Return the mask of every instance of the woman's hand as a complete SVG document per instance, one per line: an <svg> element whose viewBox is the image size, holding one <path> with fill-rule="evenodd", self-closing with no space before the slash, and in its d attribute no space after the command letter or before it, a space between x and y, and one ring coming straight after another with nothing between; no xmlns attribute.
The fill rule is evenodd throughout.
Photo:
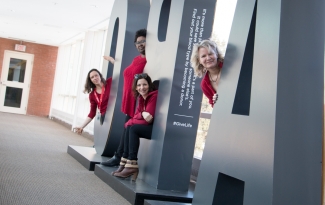
<svg viewBox="0 0 325 205"><path fill-rule="evenodd" d="M82 135L83 129L84 128L79 127L75 127L74 129L73 127L73 131L80 135L81 133Z"/></svg>
<svg viewBox="0 0 325 205"><path fill-rule="evenodd" d="M83 130L83 128L87 126L92 120L92 118L87 117L82 125L79 125L79 127L74 127L73 130L75 132L78 134L82 134Z"/></svg>
<svg viewBox="0 0 325 205"><path fill-rule="evenodd" d="M144 112L146 111L142 112L142 117L147 121L145 122L151 123L153 120L153 116L148 112Z"/></svg>
<svg viewBox="0 0 325 205"><path fill-rule="evenodd" d="M113 65L115 63L115 59L113 57L109 56L103 56L104 59L112 63Z"/></svg>
<svg viewBox="0 0 325 205"><path fill-rule="evenodd" d="M213 99L213 104L215 104L218 99L218 94L216 92L213 96L212 101Z"/></svg>

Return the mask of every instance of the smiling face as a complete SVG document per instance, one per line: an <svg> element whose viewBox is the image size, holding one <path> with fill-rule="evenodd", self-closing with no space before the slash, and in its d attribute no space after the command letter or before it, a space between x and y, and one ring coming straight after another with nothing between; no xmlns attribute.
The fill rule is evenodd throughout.
<svg viewBox="0 0 325 205"><path fill-rule="evenodd" d="M217 55L214 51L210 49L210 50L204 47L200 47L198 52L199 60L200 64L201 64L208 70L212 69L217 68Z"/></svg>
<svg viewBox="0 0 325 205"><path fill-rule="evenodd" d="M142 78L138 80L137 83L137 87L136 89L141 96L145 99L146 99L147 95L148 97L149 89L149 85L146 79Z"/></svg>
<svg viewBox="0 0 325 205"><path fill-rule="evenodd" d="M92 83L96 86L101 84L101 78L98 72L96 71L92 71L91 73L90 71L89 77Z"/></svg>
<svg viewBox="0 0 325 205"><path fill-rule="evenodd" d="M140 54L145 55L146 38L147 37L141 36L139 37L138 37L135 43L135 45Z"/></svg>

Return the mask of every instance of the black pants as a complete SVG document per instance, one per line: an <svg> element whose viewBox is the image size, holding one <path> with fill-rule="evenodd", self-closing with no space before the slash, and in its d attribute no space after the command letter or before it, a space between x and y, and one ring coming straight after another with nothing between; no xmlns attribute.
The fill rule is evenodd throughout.
<svg viewBox="0 0 325 205"><path fill-rule="evenodd" d="M116 152L116 156L121 157L122 157L124 151L123 146L124 148L124 138L125 132L126 130L124 129L122 136L121 135L119 146ZM130 119L131 119L131 116L127 115L126 114L125 123Z"/></svg>
<svg viewBox="0 0 325 205"><path fill-rule="evenodd" d="M138 124L130 126L129 126L125 129L124 134L121 139L120 142L119 149L118 147L119 153L123 148L123 152L122 157L126 158L130 160L137 160L137 156L140 144L140 138L151 139L152 129L152 125L143 125Z"/></svg>

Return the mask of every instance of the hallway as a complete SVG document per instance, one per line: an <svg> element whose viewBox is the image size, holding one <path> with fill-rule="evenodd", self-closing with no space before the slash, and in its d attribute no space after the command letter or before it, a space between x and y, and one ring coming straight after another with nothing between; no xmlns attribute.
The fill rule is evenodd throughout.
<svg viewBox="0 0 325 205"><path fill-rule="evenodd" d="M0 199L0 205L17 205L28 204L32 205L55 204L83 204L102 205L106 204L111 205L128 205L129 203L122 197L91 172L86 169L78 162L67 153L67 145L92 146L93 142L72 132L63 126L46 118L31 116L11 114L0 112Z"/></svg>

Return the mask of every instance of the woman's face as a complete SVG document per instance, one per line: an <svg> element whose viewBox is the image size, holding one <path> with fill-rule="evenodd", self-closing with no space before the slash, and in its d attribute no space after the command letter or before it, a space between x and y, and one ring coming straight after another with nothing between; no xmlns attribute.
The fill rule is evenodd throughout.
<svg viewBox="0 0 325 205"><path fill-rule="evenodd" d="M101 79L99 73L96 71L92 71L91 73L90 71L89 77L91 81L94 85L100 85L101 83Z"/></svg>
<svg viewBox="0 0 325 205"><path fill-rule="evenodd" d="M135 41L135 45L140 54L145 55L145 49L146 41L146 37L140 36L139 38L138 36L136 43Z"/></svg>
<svg viewBox="0 0 325 205"><path fill-rule="evenodd" d="M217 68L217 57L216 53L212 50L208 50L208 49L204 47L200 47L198 52L199 60L200 64L204 65L202 66L209 70L210 69Z"/></svg>
<svg viewBox="0 0 325 205"><path fill-rule="evenodd" d="M149 86L147 80L142 78L143 79L139 79L137 82L137 89L136 89L140 95L144 98L146 98L148 96L149 90Z"/></svg>

